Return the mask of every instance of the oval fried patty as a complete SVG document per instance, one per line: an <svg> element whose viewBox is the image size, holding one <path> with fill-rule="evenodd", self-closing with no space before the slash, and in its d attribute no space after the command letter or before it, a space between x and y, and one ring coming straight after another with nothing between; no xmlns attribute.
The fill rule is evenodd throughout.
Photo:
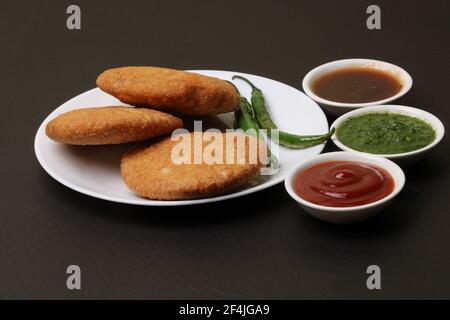
<svg viewBox="0 0 450 320"><path fill-rule="evenodd" d="M190 135L191 141L184 142L184 146L191 144L190 152L188 157L192 162L179 164L180 159L173 155L184 155L188 154L180 151L181 141L173 141L170 136L154 144L140 146L130 151L123 156L121 163L121 174L127 186L143 197L160 200L175 200L201 198L217 195L237 188L245 184L251 179L259 175L262 161L267 148L263 141L253 137L236 134L232 139L236 141L239 136L245 140L239 148L237 143L231 145L232 153L227 164L226 157L231 155L226 153L227 146L220 144L219 140L209 138L210 141L205 141L209 133L195 133L200 135L200 143L205 154L217 155L216 160L222 159L222 163L207 162L206 155L201 162L196 164L193 154L194 146L194 133L179 135L183 140ZM264 149L261 157L256 151ZM250 152L256 152L256 158L250 155ZM224 140L225 134L218 133ZM224 150L221 156L219 150Z"/></svg>
<svg viewBox="0 0 450 320"><path fill-rule="evenodd" d="M231 84L223 80L194 73L171 69L155 67L122 67L107 70L98 77L96 83L99 88L128 104L147 107L180 114L191 115L205 115L223 113L233 111L238 107L240 99L237 91Z"/></svg>
<svg viewBox="0 0 450 320"><path fill-rule="evenodd" d="M75 145L93 145L116 144L142 140L163 135L169 134L176 129L182 127L182 121L178 118L168 114L155 110L134 108L119 106L111 106L109 107L83 108L67 112L58 116L47 124L46 129L46 133L48 137L55 141Z"/></svg>

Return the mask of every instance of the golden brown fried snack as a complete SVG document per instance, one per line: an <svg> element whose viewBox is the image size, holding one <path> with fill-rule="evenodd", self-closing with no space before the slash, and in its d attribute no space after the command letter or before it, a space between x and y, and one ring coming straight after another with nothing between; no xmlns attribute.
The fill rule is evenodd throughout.
<svg viewBox="0 0 450 320"><path fill-rule="evenodd" d="M191 142L184 140L184 146L191 144L190 152L187 157L192 163L177 164L184 155L181 151L182 141L174 141L168 137L156 143L141 146L126 153L123 157L121 163L121 174L126 184L140 196L152 199L165 200L175 200L201 198L217 195L237 188L244 185L251 179L259 175L262 164L267 155L267 148L262 140L241 134L236 134L231 140L237 141L238 137L242 138L243 143L239 146L238 142L230 145L233 153L226 154L226 146L221 144L219 139L212 138L208 133L197 133L200 140L195 140L194 133L180 135L180 140L190 136ZM193 155L194 141L199 142L203 149L203 156L201 163L195 164ZM207 154L217 156L218 163L207 162ZM226 134L218 133L224 140ZM212 152L215 146L217 153ZM223 150L222 156L219 150ZM263 150L259 156L259 150ZM230 157L227 164L227 156ZM181 154L181 158L176 157Z"/></svg>
<svg viewBox="0 0 450 320"><path fill-rule="evenodd" d="M203 115L223 113L233 111L238 107L240 100L239 94L231 84L221 79L178 70L155 67L123 67L106 70L98 77L96 83L99 88L117 98L123 102L132 105L148 107L178 114L195 115Z"/></svg>
<svg viewBox="0 0 450 320"><path fill-rule="evenodd" d="M93 145L116 144L144 140L150 138L168 134L183 125L180 119L171 115L155 110L134 108L119 106L112 106L110 107L101 107L77 109L60 115L48 123L46 127L46 133L48 137L55 141L75 145Z"/></svg>

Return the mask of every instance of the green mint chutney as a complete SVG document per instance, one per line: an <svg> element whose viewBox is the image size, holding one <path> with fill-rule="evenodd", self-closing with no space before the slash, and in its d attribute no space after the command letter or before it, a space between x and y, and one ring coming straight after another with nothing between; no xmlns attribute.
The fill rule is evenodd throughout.
<svg viewBox="0 0 450 320"><path fill-rule="evenodd" d="M380 154L393 154L407 152L419 149L430 144L436 138L436 133L430 124L420 119L402 114L390 112L373 112L350 118L344 121L337 129L336 135L340 142L349 147L355 150L369 153Z"/></svg>

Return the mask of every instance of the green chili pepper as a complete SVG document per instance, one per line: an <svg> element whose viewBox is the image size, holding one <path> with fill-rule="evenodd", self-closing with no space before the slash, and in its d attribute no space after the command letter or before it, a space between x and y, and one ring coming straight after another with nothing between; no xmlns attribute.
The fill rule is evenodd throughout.
<svg viewBox="0 0 450 320"><path fill-rule="evenodd" d="M261 133L260 135L259 127L255 118L251 105L245 97L240 97L240 104L239 108L235 112L235 116L236 126L241 129L246 133L250 133L254 131L257 138L261 138ZM267 166L272 166L275 168L279 166L278 160L271 152L269 147L267 145L267 150L270 161ZM253 131L248 131L249 129L253 129Z"/></svg>
<svg viewBox="0 0 450 320"><path fill-rule="evenodd" d="M251 98L251 103L257 120L261 128L269 130L272 129L277 129L277 127L271 118L269 113L267 111L265 103L265 99L262 91L247 79L243 77L239 76L233 76L232 79L239 79L244 81L250 85L252 89Z"/></svg>
<svg viewBox="0 0 450 320"><path fill-rule="evenodd" d="M255 116L260 128L268 130L270 135L272 130L278 129L276 125L271 118L267 110L264 96L261 90L254 85L254 84L244 77L235 75L231 79L239 79L244 81L251 86L252 90L251 98L252 106ZM334 133L335 129L333 127L327 134L321 135L298 135L292 134L279 130L279 144L291 148L300 149L310 147L324 142L330 138Z"/></svg>
<svg viewBox="0 0 450 320"><path fill-rule="evenodd" d="M321 135L297 135L284 132L280 130L279 133L279 138L280 144L290 148L298 149L307 148L324 142L328 140L335 132L335 128L332 128L327 134Z"/></svg>
<svg viewBox="0 0 450 320"><path fill-rule="evenodd" d="M247 99L241 96L240 101L240 106L235 112L235 116L237 127L242 129L245 133L246 132L250 129L254 130L257 137L261 136L260 135L259 132L259 128L256 122L253 117L252 112L251 106Z"/></svg>

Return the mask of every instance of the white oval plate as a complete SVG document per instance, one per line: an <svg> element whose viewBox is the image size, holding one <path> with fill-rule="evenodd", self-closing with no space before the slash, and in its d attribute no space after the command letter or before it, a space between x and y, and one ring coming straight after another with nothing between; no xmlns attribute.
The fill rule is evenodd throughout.
<svg viewBox="0 0 450 320"><path fill-rule="evenodd" d="M142 198L137 195L125 185L120 174L120 161L122 154L134 144L99 146L70 146L55 142L48 138L45 133L45 126L52 119L60 114L77 108L98 106L119 105L125 105L112 96L96 88L76 96L55 109L43 122L38 129L35 139L35 152L38 160L47 173L62 184L76 191L98 198L115 202L139 205L156 206L172 206L198 204L219 201L238 197L265 189L283 181L287 172L301 161L311 156L319 154L324 149L324 144L301 150L296 150L279 147L279 154L280 169L275 175L265 176L262 182L256 185L249 185L234 192L210 198L191 200L167 201L159 201ZM230 81L233 75L243 75L256 84L264 93L273 119L280 129L297 134L322 134L328 132L328 125L326 117L318 105L299 90L277 81L258 76L236 72L203 70L191 70L197 73L212 76ZM202 128L211 127L233 127L233 112L216 116L208 116ZM240 81L233 81L242 95L249 98L251 91L248 85ZM185 125L192 126L193 119L184 119Z"/></svg>

